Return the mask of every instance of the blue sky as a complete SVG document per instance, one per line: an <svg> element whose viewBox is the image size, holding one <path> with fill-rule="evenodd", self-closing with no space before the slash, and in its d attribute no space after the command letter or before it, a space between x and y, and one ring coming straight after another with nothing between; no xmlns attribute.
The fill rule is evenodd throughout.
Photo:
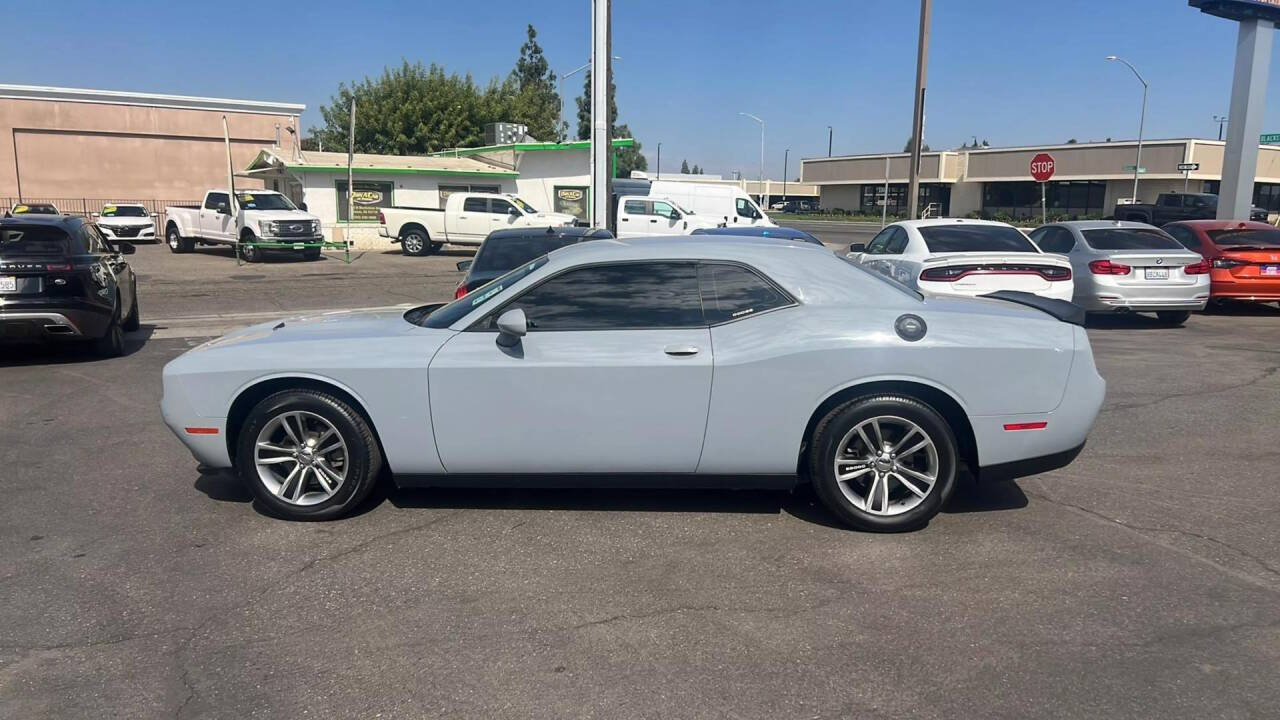
<svg viewBox="0 0 1280 720"><path fill-rule="evenodd" d="M29 25L57 30L9 37L2 82L144 91L306 103L303 127L319 122L318 106L328 101L339 83L375 74L402 59L440 64L483 81L512 69L527 23L532 22L554 70L561 72L585 63L591 49L588 0L381 3L319 0L284 2L161 3L116 1L18 4L4 13L11 28ZM827 125L835 126L835 154L901 150L909 134L918 12L916 0L869 0L765 2L761 0L614 0L614 49L621 120L635 131L653 168L656 144L663 142L663 169L676 170L682 157L717 173L758 174L759 127L736 112L753 112L767 120L766 167L769 176L781 177L784 149L791 148L790 177L798 175L797 157L826 155ZM1151 85L1146 137L1217 137L1211 115L1227 113L1237 24L1198 13L1182 0L935 0L925 140L935 149L956 147L976 136L999 146L1135 137L1141 86L1123 66L1102 59L1113 52L1135 63ZM1280 72L1271 72L1266 129L1280 133ZM566 83L568 109L581 88L580 74ZM231 17L221 26L217 12Z"/></svg>

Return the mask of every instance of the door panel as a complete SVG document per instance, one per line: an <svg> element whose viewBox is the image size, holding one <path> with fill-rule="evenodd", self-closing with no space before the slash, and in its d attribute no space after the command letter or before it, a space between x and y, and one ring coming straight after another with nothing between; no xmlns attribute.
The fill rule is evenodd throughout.
<svg viewBox="0 0 1280 720"><path fill-rule="evenodd" d="M514 350L499 347L496 332L461 332L449 341L431 361L428 375L431 412L440 456L448 473L691 473L696 469L703 442L711 384L712 360L710 332L707 328L530 332Z"/></svg>

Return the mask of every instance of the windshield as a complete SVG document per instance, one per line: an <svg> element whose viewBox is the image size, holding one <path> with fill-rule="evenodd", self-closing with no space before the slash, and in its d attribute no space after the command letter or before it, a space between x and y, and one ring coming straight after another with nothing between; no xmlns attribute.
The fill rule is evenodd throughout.
<svg viewBox="0 0 1280 720"><path fill-rule="evenodd" d="M148 213L143 207L137 206L128 206L124 205L120 206L108 205L103 208L101 215L103 217L148 217Z"/></svg>
<svg viewBox="0 0 1280 720"><path fill-rule="evenodd" d="M1183 246L1162 232L1152 229L1130 228L1104 228L1104 229L1083 230L1084 237L1089 246L1097 250L1184 250Z"/></svg>
<svg viewBox="0 0 1280 720"><path fill-rule="evenodd" d="M29 204L19 204L12 207L11 215L30 214L58 214L57 210L52 204L34 203Z"/></svg>
<svg viewBox="0 0 1280 720"><path fill-rule="evenodd" d="M1280 247L1280 230L1208 230L1207 234L1214 243L1220 246L1229 246L1233 245L1259 247Z"/></svg>
<svg viewBox="0 0 1280 720"><path fill-rule="evenodd" d="M68 236L65 231L58 228L41 226L19 227L0 227L0 254L17 255L57 255L66 254Z"/></svg>
<svg viewBox="0 0 1280 720"><path fill-rule="evenodd" d="M921 227L917 228L931 253L956 252L1039 252L1028 238L1012 226L947 224Z"/></svg>
<svg viewBox="0 0 1280 720"><path fill-rule="evenodd" d="M520 198L515 196L508 196L511 201L527 214L537 214L538 211Z"/></svg>
<svg viewBox="0 0 1280 720"><path fill-rule="evenodd" d="M294 210L298 209L285 196L273 193L255 194L248 192L238 192L236 195L238 203L242 209L251 210Z"/></svg>
<svg viewBox="0 0 1280 720"><path fill-rule="evenodd" d="M548 258L545 255L522 265L502 276L478 288L469 294L430 313L422 322L414 323L430 328L446 328L475 309L485 304L502 292L548 262Z"/></svg>

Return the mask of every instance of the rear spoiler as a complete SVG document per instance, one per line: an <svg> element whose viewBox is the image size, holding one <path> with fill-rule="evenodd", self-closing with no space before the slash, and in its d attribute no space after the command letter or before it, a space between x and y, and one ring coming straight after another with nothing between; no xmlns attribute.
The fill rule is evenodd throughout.
<svg viewBox="0 0 1280 720"><path fill-rule="evenodd" d="M1019 291L1003 290L982 295L981 297L1007 301L1034 308L1052 316L1060 321L1080 326L1085 326L1086 313L1083 308L1069 301L1048 298L1031 293Z"/></svg>

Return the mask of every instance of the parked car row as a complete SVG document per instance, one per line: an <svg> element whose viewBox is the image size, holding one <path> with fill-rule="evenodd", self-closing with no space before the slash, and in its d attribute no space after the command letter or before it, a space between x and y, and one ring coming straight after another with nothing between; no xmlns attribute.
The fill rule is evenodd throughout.
<svg viewBox="0 0 1280 720"><path fill-rule="evenodd" d="M1160 228L1144 223L1124 221L1077 221L1048 224L1026 234L1004 223L963 219L903 221L886 226L869 244L851 244L848 258L910 287L940 295L980 296L1011 289L1076 303L1088 313L1153 312L1166 324L1177 325L1214 300L1280 301L1280 230L1270 225L1251 221L1198 220L1175 222Z"/></svg>

